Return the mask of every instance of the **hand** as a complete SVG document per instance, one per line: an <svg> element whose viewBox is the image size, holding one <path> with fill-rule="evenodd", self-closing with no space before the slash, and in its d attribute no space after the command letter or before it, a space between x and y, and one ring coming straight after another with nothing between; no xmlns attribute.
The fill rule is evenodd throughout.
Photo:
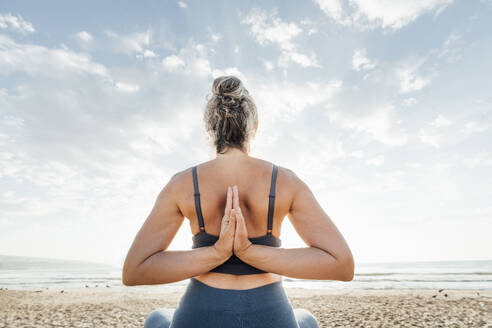
<svg viewBox="0 0 492 328"><path fill-rule="evenodd" d="M225 213L222 219L221 224L221 230L219 235L219 239L215 242L214 246L217 252L222 259L227 259L232 256L233 252L233 248L235 229L236 223L235 216L231 216L232 204L232 188L228 187L227 193L227 197L225 209Z"/></svg>
<svg viewBox="0 0 492 328"><path fill-rule="evenodd" d="M237 185L232 187L233 193L233 208L231 211L231 217L233 217L236 225L235 230L234 238L233 251L236 256L240 258L253 243L248 239L248 234L245 222L241 209L239 205L239 198Z"/></svg>

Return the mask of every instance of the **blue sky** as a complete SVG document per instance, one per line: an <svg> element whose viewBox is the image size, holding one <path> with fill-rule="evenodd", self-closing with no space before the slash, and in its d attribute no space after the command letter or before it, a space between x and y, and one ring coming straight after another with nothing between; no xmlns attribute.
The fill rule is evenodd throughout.
<svg viewBox="0 0 492 328"><path fill-rule="evenodd" d="M2 2L0 12L0 254L90 260L121 265L134 236L149 213L160 190L174 173L214 157L214 149L208 144L202 120L203 109L214 77L231 74L241 77L259 107L259 128L250 154L289 168L305 181L346 238L357 262L391 261L491 259L492 200L492 98L490 88L492 69L492 1L424 0L420 1L332 0L307 1L180 1L100 2ZM191 232L186 219L169 249L191 249ZM284 247L300 247L304 244L286 218L281 235Z"/></svg>

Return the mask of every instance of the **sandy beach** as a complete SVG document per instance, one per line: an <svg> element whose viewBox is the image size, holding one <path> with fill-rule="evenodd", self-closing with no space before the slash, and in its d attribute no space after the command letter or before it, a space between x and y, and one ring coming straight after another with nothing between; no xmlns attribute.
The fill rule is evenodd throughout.
<svg viewBox="0 0 492 328"><path fill-rule="evenodd" d="M314 313L322 327L492 327L492 290L431 290L427 289L371 290L348 289L344 290L316 290L296 288L286 288L287 294L294 308L303 307ZM175 308L184 290L182 286L147 286L116 288L107 288L99 286L87 288L22 290L0 290L0 327L142 327L146 316L155 308L164 307Z"/></svg>

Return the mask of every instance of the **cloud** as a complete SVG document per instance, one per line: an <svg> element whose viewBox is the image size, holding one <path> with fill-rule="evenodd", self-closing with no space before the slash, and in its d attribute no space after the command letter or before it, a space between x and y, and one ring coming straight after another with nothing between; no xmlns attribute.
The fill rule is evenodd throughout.
<svg viewBox="0 0 492 328"><path fill-rule="evenodd" d="M21 15L15 16L14 16L10 13L6 14L0 14L0 29L5 29L10 28L16 31L22 33L20 34L32 33L36 31L32 25L32 23L28 22L23 19Z"/></svg>
<svg viewBox="0 0 492 328"><path fill-rule="evenodd" d="M347 1L337 0L314 0L323 12L329 17L338 23L347 26L353 26L364 29L380 28L397 30L405 26L424 14L434 12L435 16L439 15L453 0L417 0L413 1L399 0L351 0Z"/></svg>
<svg viewBox="0 0 492 328"><path fill-rule="evenodd" d="M271 44L277 44L282 52L278 62L279 67L287 67L290 61L296 63L303 67L322 67L318 64L315 52L303 53L298 51L293 39L301 34L303 30L296 23L287 23L278 17L277 9L275 7L270 14L263 10L258 8L253 8L241 21L242 24L246 24L250 26L250 33L260 45L265 46Z"/></svg>
<svg viewBox="0 0 492 328"><path fill-rule="evenodd" d="M357 158L363 158L364 156L364 151L362 150L355 150L357 151L353 151L347 155L350 156Z"/></svg>
<svg viewBox="0 0 492 328"><path fill-rule="evenodd" d="M219 33L211 33L211 37L212 41L216 42L223 38L223 36Z"/></svg>
<svg viewBox="0 0 492 328"><path fill-rule="evenodd" d="M369 159L365 162L369 165L381 166L384 162L384 155L381 155L381 154Z"/></svg>
<svg viewBox="0 0 492 328"><path fill-rule="evenodd" d="M0 74L8 74L14 71L22 71L32 75L54 76L56 74L60 75L77 73L78 74L89 74L109 78L109 73L104 65L94 62L88 54L79 53L65 49L50 49L46 47L32 44L25 44L17 43L5 35L0 35L0 67L2 67Z"/></svg>
<svg viewBox="0 0 492 328"><path fill-rule="evenodd" d="M376 65L377 64L366 57L366 49L364 48L362 49L356 49L354 52L352 59L352 67L353 69L358 71L363 70L369 70L373 69Z"/></svg>
<svg viewBox="0 0 492 328"><path fill-rule="evenodd" d="M162 60L162 63L164 67L167 71L172 71L178 68L179 67L184 67L185 65L184 61L179 57L175 55L171 55L166 57Z"/></svg>
<svg viewBox="0 0 492 328"><path fill-rule="evenodd" d="M441 128L449 126L453 123L441 113L435 119L428 123L429 128L419 128L419 137L422 142L430 145L436 148L439 148L442 142L444 135Z"/></svg>
<svg viewBox="0 0 492 328"><path fill-rule="evenodd" d="M154 58L158 56L158 55L148 48L150 45L151 32L149 28L144 32L135 32L125 35L121 35L117 33L110 30L105 31L106 36L110 38L113 42L112 46L114 51L122 53L129 55L135 55L135 57L139 59L146 58Z"/></svg>
<svg viewBox="0 0 492 328"><path fill-rule="evenodd" d="M181 1L178 1L178 5L182 8L187 8L188 6L185 2Z"/></svg>
<svg viewBox="0 0 492 328"><path fill-rule="evenodd" d="M416 98L412 97L408 97L410 98L405 98L402 103L404 106L409 107L416 104L418 102Z"/></svg>
<svg viewBox="0 0 492 328"><path fill-rule="evenodd" d="M76 32L76 36L81 40L87 42L91 41L93 38L93 36L89 33L86 31L81 31L77 33Z"/></svg>
<svg viewBox="0 0 492 328"><path fill-rule="evenodd" d="M482 166L492 166L492 157L490 153L485 151L484 151L477 153L469 158L463 160L463 162L467 168L474 168Z"/></svg>
<svg viewBox="0 0 492 328"><path fill-rule="evenodd" d="M167 72L181 73L188 76L205 77L212 76L214 69L209 59L209 58L215 54L215 50L211 47L215 42L213 39L204 43L197 43L193 40L190 40L186 46L182 48L175 54L169 55L162 60L162 68Z"/></svg>
<svg viewBox="0 0 492 328"><path fill-rule="evenodd" d="M304 25L308 29L308 33L306 34L310 35L314 34L319 32L319 31L315 23L309 19L305 18L300 21L300 24Z"/></svg>
<svg viewBox="0 0 492 328"><path fill-rule="evenodd" d="M439 114L434 121L430 122L429 124L432 126L437 127L437 128L451 125L452 123L450 120L443 115L441 114Z"/></svg>
<svg viewBox="0 0 492 328"><path fill-rule="evenodd" d="M462 40L462 36L454 32L452 32L444 42L438 54L439 58L443 57L446 58L447 62L451 64L455 63L463 58L462 55L462 48L456 46L456 42L457 43Z"/></svg>
<svg viewBox="0 0 492 328"><path fill-rule="evenodd" d="M307 82L300 84L289 82L261 83L252 85L250 91L257 102L257 106L260 108L268 109L268 116L263 116L265 120L278 120L293 121L305 110L311 106L324 103L335 96L343 86L341 80L332 80L327 82Z"/></svg>
<svg viewBox="0 0 492 328"><path fill-rule="evenodd" d="M467 123L466 121L464 128L466 133L478 133L486 131L491 125L491 124L487 122L477 121L468 121Z"/></svg>
<svg viewBox="0 0 492 328"><path fill-rule="evenodd" d="M339 23L343 25L351 25L352 21L351 17L347 17L345 14L340 0L315 0L315 1L323 12L329 17L333 19Z"/></svg>
<svg viewBox="0 0 492 328"><path fill-rule="evenodd" d="M266 70L269 71L273 70L274 66L274 63L268 60L260 58L260 59L263 63L265 67Z"/></svg>
<svg viewBox="0 0 492 328"><path fill-rule="evenodd" d="M329 106L326 114L330 120L343 128L366 133L374 140L390 146L401 146L407 144L408 136L404 128L396 126L394 122L395 109L393 105L388 103L384 103L380 104L376 103L373 104L369 103L364 106L362 112L354 109L350 103L345 104L335 103Z"/></svg>
<svg viewBox="0 0 492 328"><path fill-rule="evenodd" d="M138 91L139 91L140 87L138 85L126 83L121 82L117 82L115 86L117 86L115 87L123 92L130 93L134 93Z"/></svg>
<svg viewBox="0 0 492 328"><path fill-rule="evenodd" d="M419 132L419 139L424 143L432 146L439 149L441 141L443 135L436 132L427 131L426 129L420 127Z"/></svg>
<svg viewBox="0 0 492 328"><path fill-rule="evenodd" d="M400 93L404 94L420 90L429 85L436 73L432 73L425 76L419 75L418 72L420 68L426 60L426 58L422 58L411 62L407 62L403 64L399 67L394 70L400 83Z"/></svg>

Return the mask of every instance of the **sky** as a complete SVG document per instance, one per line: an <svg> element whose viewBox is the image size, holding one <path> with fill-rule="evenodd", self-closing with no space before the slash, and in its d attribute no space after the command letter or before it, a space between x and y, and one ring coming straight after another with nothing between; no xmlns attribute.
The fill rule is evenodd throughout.
<svg viewBox="0 0 492 328"><path fill-rule="evenodd" d="M492 1L428 0L196 1L158 1L85 2L59 1L5 1L0 4L0 254L94 261L121 266L133 239L150 212L158 194L174 173L216 157L204 130L203 113L213 80L220 75L235 75L241 79L257 104L259 115L258 131L251 145L251 155L293 170L311 189L319 203L341 231L357 262L382 262L492 259L492 146L492 93L490 87L492 71ZM282 248L306 247L286 216L281 229ZM186 219L168 249L191 249L191 231Z"/></svg>

